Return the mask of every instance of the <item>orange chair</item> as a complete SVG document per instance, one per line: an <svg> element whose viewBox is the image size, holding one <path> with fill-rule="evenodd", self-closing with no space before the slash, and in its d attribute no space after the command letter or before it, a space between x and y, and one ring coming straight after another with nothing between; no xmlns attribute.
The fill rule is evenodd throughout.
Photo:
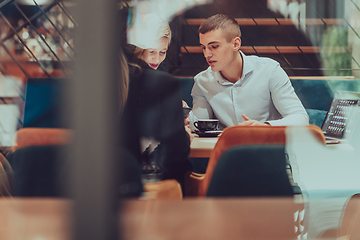
<svg viewBox="0 0 360 240"><path fill-rule="evenodd" d="M181 186L176 180L172 179L169 179L165 180L153 183L148 183L144 184L144 188L145 192L144 198L145 200L160 199L181 199L183 198L182 193Z"/></svg>
<svg viewBox="0 0 360 240"><path fill-rule="evenodd" d="M233 126L225 129L219 138L210 156L207 168L205 174L191 173L185 178L185 189L184 196L188 197L191 196L205 196L214 170L220 156L228 149L234 146L242 145L263 144L286 144L286 139L285 126ZM308 128L316 137L321 142L325 144L325 138L320 128L314 125L309 125Z"/></svg>
<svg viewBox="0 0 360 240"><path fill-rule="evenodd" d="M67 129L47 128L24 128L16 131L16 145L12 147L12 152L20 148L30 146L53 145L64 145L70 143L72 138L72 131Z"/></svg>
<svg viewBox="0 0 360 240"><path fill-rule="evenodd" d="M340 222L338 230L338 238L336 239L341 239L352 240L359 239L360 235L360 227L359 229L360 223L360 194L356 194L349 198L349 199L345 205L343 212L342 219Z"/></svg>

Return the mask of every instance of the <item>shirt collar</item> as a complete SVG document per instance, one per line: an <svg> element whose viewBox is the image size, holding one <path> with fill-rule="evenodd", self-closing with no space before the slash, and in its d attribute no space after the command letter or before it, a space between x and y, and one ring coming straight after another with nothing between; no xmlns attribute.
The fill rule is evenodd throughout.
<svg viewBox="0 0 360 240"><path fill-rule="evenodd" d="M239 50L243 60L243 74L241 78L242 79L248 74L252 72L254 69L254 64L252 60L248 57L241 51ZM235 85L225 79L224 79L219 71L215 72L213 72L215 81L222 85Z"/></svg>
<svg viewBox="0 0 360 240"><path fill-rule="evenodd" d="M218 70L217 72L213 72L215 81L217 81L219 84L224 85L231 85L232 83L223 78L220 72Z"/></svg>
<svg viewBox="0 0 360 240"><path fill-rule="evenodd" d="M242 78L246 76L247 74L251 73L254 69L254 63L251 58L250 58L243 53L243 52L239 50L240 54L242 55L243 61L243 74Z"/></svg>

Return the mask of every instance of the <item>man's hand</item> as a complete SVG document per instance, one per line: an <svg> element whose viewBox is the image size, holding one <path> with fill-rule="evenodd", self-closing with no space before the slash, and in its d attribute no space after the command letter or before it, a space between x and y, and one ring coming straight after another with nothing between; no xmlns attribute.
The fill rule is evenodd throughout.
<svg viewBox="0 0 360 240"><path fill-rule="evenodd" d="M194 134L192 134L190 127L187 125L185 125L185 129L188 134L190 138L190 141L191 143L194 138Z"/></svg>
<svg viewBox="0 0 360 240"><path fill-rule="evenodd" d="M256 120L252 120L243 114L242 117L244 120L244 122L238 125L243 126L270 126L270 124L262 123Z"/></svg>
<svg viewBox="0 0 360 240"><path fill-rule="evenodd" d="M184 125L189 127L190 123L190 121L188 117L190 116L188 114L187 118L184 119Z"/></svg>
<svg viewBox="0 0 360 240"><path fill-rule="evenodd" d="M184 123L186 132L188 133L190 138L190 141L191 143L194 138L194 135L193 135L189 126L190 124L190 120L188 119L189 115L188 115L186 119L185 117Z"/></svg>

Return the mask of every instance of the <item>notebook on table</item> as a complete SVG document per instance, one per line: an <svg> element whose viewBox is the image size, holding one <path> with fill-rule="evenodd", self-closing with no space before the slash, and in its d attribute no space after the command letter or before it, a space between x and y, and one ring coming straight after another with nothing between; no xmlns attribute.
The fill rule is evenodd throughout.
<svg viewBox="0 0 360 240"><path fill-rule="evenodd" d="M360 111L360 93L356 92L342 91L337 91L334 96L332 102L324 120L322 126L322 130L325 136L326 144L334 144L339 143L345 140L350 138L356 124L358 120Z"/></svg>

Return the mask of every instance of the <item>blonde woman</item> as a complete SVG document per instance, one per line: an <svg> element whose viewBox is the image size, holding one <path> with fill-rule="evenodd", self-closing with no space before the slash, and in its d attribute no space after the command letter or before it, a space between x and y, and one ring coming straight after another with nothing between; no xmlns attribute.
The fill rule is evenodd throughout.
<svg viewBox="0 0 360 240"><path fill-rule="evenodd" d="M128 70L123 77L125 81L120 81L120 93L126 92L120 95L126 97L126 101L122 116L121 127L121 134L123 137L122 147L137 159L141 166L142 178L143 182L149 182L158 181L164 179L175 179L183 186L185 173L192 170L192 166L187 158L190 151L190 138L187 131L188 127L184 127L184 122L181 104L181 96L180 85L178 79L165 72L157 70L161 62L165 59L167 48L170 42L171 36L170 30L166 23L167 34L160 34L159 25L154 26L151 30L157 33L147 39L149 47L143 49L134 46L133 41L131 45L122 45L123 51L128 61L131 60L131 64L122 66L122 69ZM162 42L165 46L161 47ZM155 55L154 58L149 57ZM119 59L123 59L122 55Z"/></svg>
<svg viewBox="0 0 360 240"><path fill-rule="evenodd" d="M146 23L144 27L144 36L146 36L147 40L146 42L139 42L138 45L145 46L152 46L145 49L135 46L134 54L131 62L139 65L144 68L150 67L155 70L159 69L160 70L166 71L166 67L160 64L165 60L167 51L170 44L172 35L170 27L168 23L156 15L152 14L149 14L144 17ZM184 122L186 132L189 134L191 142L194 138L194 136L191 132L189 125L190 121L187 116ZM183 100L182 103L183 107L188 107L187 103ZM148 65L144 66L144 61Z"/></svg>
<svg viewBox="0 0 360 240"><path fill-rule="evenodd" d="M144 61L150 67L155 70L157 70L166 57L167 51L171 41L171 31L170 27L167 22L157 16L153 14L149 14L143 18L146 20L146 25L144 31L145 31L144 35L146 39L146 42L139 42L136 46L133 61L135 63L140 59Z"/></svg>

